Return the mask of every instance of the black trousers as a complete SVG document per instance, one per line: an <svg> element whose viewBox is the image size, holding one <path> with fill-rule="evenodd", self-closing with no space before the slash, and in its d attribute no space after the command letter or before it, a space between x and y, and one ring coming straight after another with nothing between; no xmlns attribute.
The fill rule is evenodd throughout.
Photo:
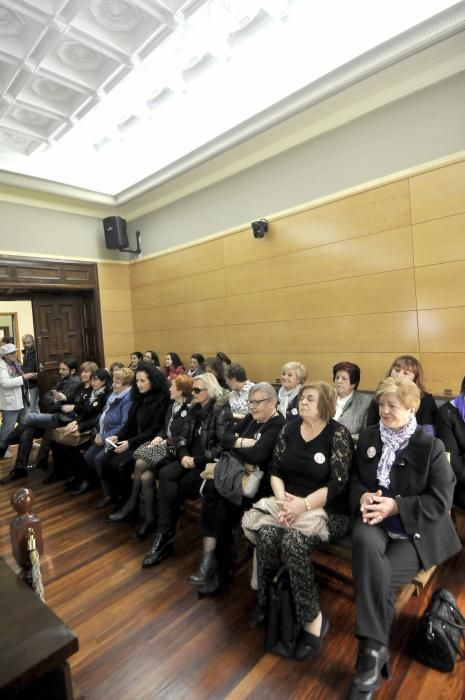
<svg viewBox="0 0 465 700"><path fill-rule="evenodd" d="M110 488L117 501L126 501L129 497L131 491L132 483L131 477L134 470L135 463L133 454L136 448L117 454L113 452L107 453L111 456L107 460L106 456L101 462L102 469L101 472L101 480L106 483L107 487Z"/></svg>
<svg viewBox="0 0 465 700"><path fill-rule="evenodd" d="M457 481L454 491L453 503L457 506L463 510L465 510L465 484L459 481Z"/></svg>
<svg viewBox="0 0 465 700"><path fill-rule="evenodd" d="M366 525L360 519L355 522L352 535L353 544L352 565L356 606L356 637L372 639L388 647L390 629L393 618L395 593L401 586L410 582L422 567L416 549L410 540L392 540L381 525Z"/></svg>
<svg viewBox="0 0 465 700"><path fill-rule="evenodd" d="M174 533L179 515L179 508L183 501L187 499L194 499L198 496L202 480L200 476L201 468L185 469L180 462L176 461L170 463L161 469L159 473L158 500L158 532L165 533Z"/></svg>

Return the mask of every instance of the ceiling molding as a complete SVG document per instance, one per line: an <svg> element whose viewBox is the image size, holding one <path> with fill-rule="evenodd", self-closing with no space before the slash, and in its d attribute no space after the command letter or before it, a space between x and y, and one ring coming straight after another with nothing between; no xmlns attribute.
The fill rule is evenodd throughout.
<svg viewBox="0 0 465 700"><path fill-rule="evenodd" d="M465 2L461 2L355 59L161 171L114 196L47 180L0 170L0 200L71 211L88 216L99 216L110 211L131 220L239 172L323 133L331 130L395 100L435 83L465 69Z"/></svg>
<svg viewBox="0 0 465 700"><path fill-rule="evenodd" d="M129 220L137 218L211 185L318 136L339 127L368 113L465 70L465 31L389 67L381 73L375 74L287 119L245 141L166 181L147 193L129 201L121 209L122 215Z"/></svg>

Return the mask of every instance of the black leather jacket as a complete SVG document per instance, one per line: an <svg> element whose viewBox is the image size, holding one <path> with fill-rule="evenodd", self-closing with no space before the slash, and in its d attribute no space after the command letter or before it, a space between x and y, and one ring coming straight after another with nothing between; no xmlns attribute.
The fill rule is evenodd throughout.
<svg viewBox="0 0 465 700"><path fill-rule="evenodd" d="M233 432L234 420L227 396L211 400L204 408L199 404L192 405L186 419L182 425L178 443L178 459L180 460L185 456L191 456L190 448L193 444L196 430L198 431L204 456L195 455L195 467L202 468L208 463L219 457L223 449L223 438L226 432Z"/></svg>

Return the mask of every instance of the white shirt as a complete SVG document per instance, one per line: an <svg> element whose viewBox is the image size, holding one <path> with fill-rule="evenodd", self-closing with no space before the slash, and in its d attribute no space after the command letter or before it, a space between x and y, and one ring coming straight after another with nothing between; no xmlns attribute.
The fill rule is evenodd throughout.
<svg viewBox="0 0 465 700"><path fill-rule="evenodd" d="M348 396L341 398L339 396L337 397L336 406L336 412L334 418L337 421L343 413L346 406L352 398L353 392L351 392Z"/></svg>

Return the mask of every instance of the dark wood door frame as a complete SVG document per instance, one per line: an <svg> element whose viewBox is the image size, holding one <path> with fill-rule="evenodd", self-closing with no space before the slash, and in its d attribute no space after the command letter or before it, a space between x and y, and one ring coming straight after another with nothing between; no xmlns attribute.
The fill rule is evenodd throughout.
<svg viewBox="0 0 465 700"><path fill-rule="evenodd" d="M60 295L64 293L70 293L78 295L85 301L92 304L95 310L96 348L96 360L100 366L104 367L104 351L97 263L82 262L41 258L0 255L0 299L6 300L19 299L31 299L35 294Z"/></svg>

